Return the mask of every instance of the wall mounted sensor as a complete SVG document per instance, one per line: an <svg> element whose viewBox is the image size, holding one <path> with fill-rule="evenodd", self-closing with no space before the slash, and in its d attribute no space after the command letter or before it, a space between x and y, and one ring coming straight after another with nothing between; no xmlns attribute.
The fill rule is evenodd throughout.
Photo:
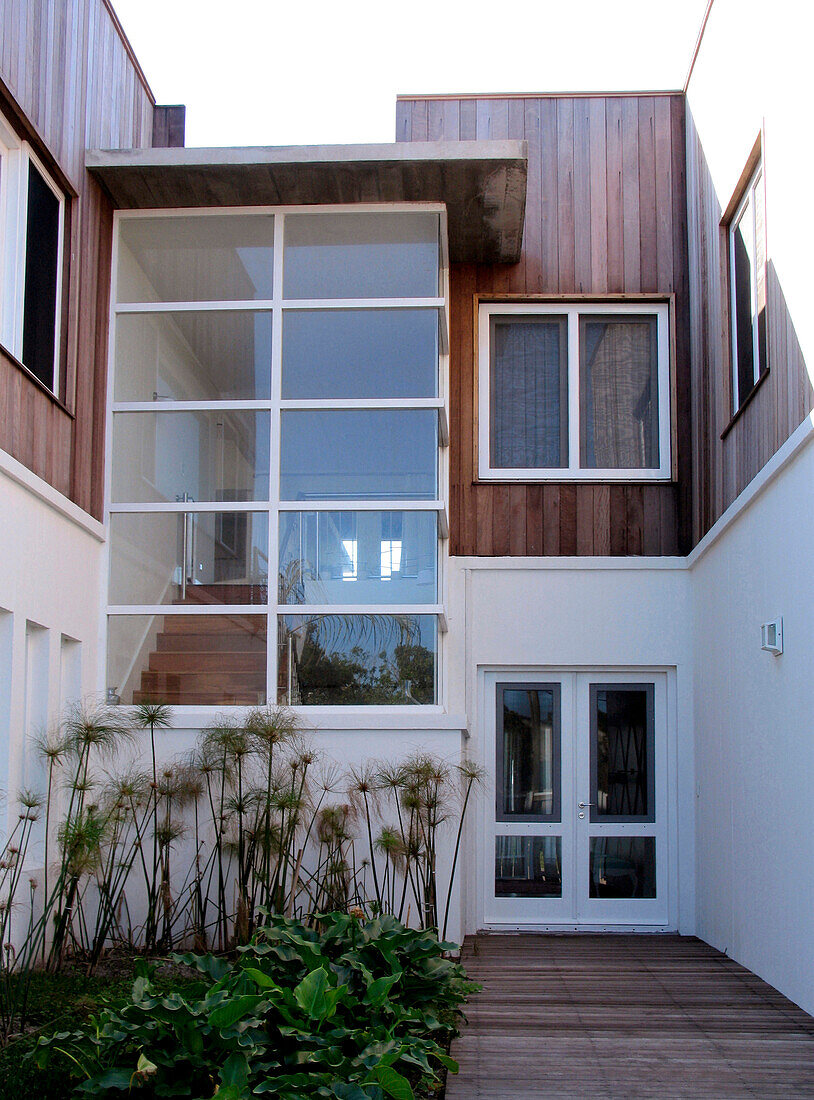
<svg viewBox="0 0 814 1100"><path fill-rule="evenodd" d="M761 625L761 649L778 657L783 651L783 624L782 617L781 617Z"/></svg>

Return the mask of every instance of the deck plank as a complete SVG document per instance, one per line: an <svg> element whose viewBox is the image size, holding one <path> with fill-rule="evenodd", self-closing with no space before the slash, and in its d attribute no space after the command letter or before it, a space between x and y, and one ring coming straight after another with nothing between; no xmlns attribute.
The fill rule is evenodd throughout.
<svg viewBox="0 0 814 1100"><path fill-rule="evenodd" d="M451 1049L461 1068L447 1083L447 1100L641 1100L645 1098L761 1098L814 1098L814 1019L751 972L696 938L671 935L519 935L469 936L463 948L463 961L471 978L484 986L467 1007L467 1024Z"/></svg>

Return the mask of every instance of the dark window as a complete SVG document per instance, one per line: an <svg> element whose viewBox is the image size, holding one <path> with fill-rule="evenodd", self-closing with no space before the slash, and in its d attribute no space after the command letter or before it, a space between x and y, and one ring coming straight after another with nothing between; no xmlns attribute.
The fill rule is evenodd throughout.
<svg viewBox="0 0 814 1100"><path fill-rule="evenodd" d="M751 180L730 228L730 257L732 350L733 410L737 411L752 391L767 365L766 338L765 236L762 174L759 170Z"/></svg>
<svg viewBox="0 0 814 1100"><path fill-rule="evenodd" d="M26 238L22 361L27 368L50 389L55 389L55 356L60 214L60 202L33 163L29 163Z"/></svg>

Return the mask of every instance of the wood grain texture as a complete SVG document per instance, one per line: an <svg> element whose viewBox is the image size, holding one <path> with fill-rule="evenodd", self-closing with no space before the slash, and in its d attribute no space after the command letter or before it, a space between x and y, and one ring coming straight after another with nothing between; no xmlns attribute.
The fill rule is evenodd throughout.
<svg viewBox="0 0 814 1100"><path fill-rule="evenodd" d="M744 967L695 938L672 935L525 935L468 937L461 957L470 978L483 986L466 1007L467 1023L450 1051L460 1065L459 1074L448 1077L446 1100L527 1100L589 1097L593 1100L617 1100L622 1097L753 1098L814 1097L814 1019Z"/></svg>
<svg viewBox="0 0 814 1100"><path fill-rule="evenodd" d="M683 96L579 96L398 101L398 139L426 140L431 116L435 139L515 137L528 141L529 166L522 262L515 265L453 265L451 276L451 553L471 555L669 555L689 551L691 471L691 444ZM675 295L675 373L678 482L669 485L621 486L547 483L541 486L478 482L475 448L477 421L477 350L474 338L475 295L647 294ZM517 511L525 499L524 523ZM444 130L448 116L454 132Z"/></svg>
<svg viewBox="0 0 814 1100"><path fill-rule="evenodd" d="M112 211L106 197L84 169L86 147L124 148L150 147L153 137L154 101L114 15L105 0L4 0L0 12L0 108L33 146L66 192L66 263L63 275L64 301L59 402L52 400L8 355L0 353L0 447L98 519L102 515L108 312ZM177 119L169 139L178 141Z"/></svg>
<svg viewBox="0 0 814 1100"><path fill-rule="evenodd" d="M698 306L693 319L689 349L692 366L691 387L691 429L696 459L691 479L691 538L697 543L814 408L814 392L777 273L770 259L766 271L767 302L766 308L769 373L731 426L731 363L729 343L727 236L721 225L722 211L730 197L717 195L691 115L687 115L688 142L687 185L689 196L688 238L688 274Z"/></svg>

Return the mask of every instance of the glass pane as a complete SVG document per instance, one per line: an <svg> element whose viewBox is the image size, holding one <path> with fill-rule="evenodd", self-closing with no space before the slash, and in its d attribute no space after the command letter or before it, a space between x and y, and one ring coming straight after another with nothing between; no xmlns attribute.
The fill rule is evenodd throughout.
<svg viewBox="0 0 814 1100"><path fill-rule="evenodd" d="M188 500L197 501L247 501L268 499L269 481L269 413L244 410L120 413L113 417L113 453L112 486L113 502L132 503Z"/></svg>
<svg viewBox="0 0 814 1100"><path fill-rule="evenodd" d="M491 324L490 349L491 378L490 415L490 463L493 468L517 469L563 467L568 465L567 412L567 328L565 318L493 317Z"/></svg>
<svg viewBox="0 0 814 1100"><path fill-rule="evenodd" d="M737 361L737 406L742 403L754 386L756 379L754 359L754 331L755 243L753 219L755 215L751 196L745 206L740 218L732 230L733 268L732 277L734 281L736 345Z"/></svg>
<svg viewBox="0 0 814 1100"><path fill-rule="evenodd" d="M435 603L437 598L437 517L435 513L419 512L342 511L338 512L289 512L280 514L280 602L294 604L352 603L360 604Z"/></svg>
<svg viewBox="0 0 814 1100"><path fill-rule="evenodd" d="M594 687L591 694L594 699L595 744L592 748L593 755L595 794L591 820L633 820L650 821L654 819L653 793L654 781L653 768L652 717L651 689L615 689Z"/></svg>
<svg viewBox="0 0 814 1100"><path fill-rule="evenodd" d="M270 394L272 320L270 313L209 311L147 314L120 314L116 321L114 400L118 401L203 400L269 400Z"/></svg>
<svg viewBox="0 0 814 1100"><path fill-rule="evenodd" d="M437 623L434 616L341 615L337 616L287 616L279 620L278 703L290 705L385 704L431 704L436 702Z"/></svg>
<svg viewBox="0 0 814 1100"><path fill-rule="evenodd" d="M498 820L523 819L559 820L559 718L554 688L529 688L504 688L501 692L502 698L498 744Z"/></svg>
<svg viewBox="0 0 814 1100"><path fill-rule="evenodd" d="M601 837L595 836L590 839L590 882L589 897L594 898L656 898L656 870L655 837Z"/></svg>
<svg viewBox="0 0 814 1100"><path fill-rule="evenodd" d="M162 701L170 704L223 706L230 705L255 706L266 702L267 619L265 615L159 615L110 616L108 622L108 644L107 685L118 693L122 703L129 705L147 701Z"/></svg>
<svg viewBox="0 0 814 1100"><path fill-rule="evenodd" d="M285 500L343 499L435 499L437 494L438 417L434 409L424 410L401 410L283 411L281 418L281 498Z"/></svg>
<svg viewBox="0 0 814 1100"><path fill-rule="evenodd" d="M438 257L439 222L436 214L408 213L368 213L287 215L285 222L284 295L286 299L437 297L439 290Z"/></svg>
<svg viewBox="0 0 814 1100"><path fill-rule="evenodd" d="M352 311L297 310L284 313L282 395L284 399L353 398L403 398L436 396L438 387L438 316L435 310L389 310L372 309Z"/></svg>
<svg viewBox="0 0 814 1100"><path fill-rule="evenodd" d="M562 897L561 838L553 836L497 836L496 840L495 861L495 893L497 897L528 898Z"/></svg>
<svg viewBox="0 0 814 1100"><path fill-rule="evenodd" d="M655 317L630 317L623 320L584 316L580 318L581 460L582 467L604 469L638 469L659 468L657 343L657 321Z"/></svg>
<svg viewBox="0 0 814 1100"><path fill-rule="evenodd" d="M29 370L50 389L55 389L55 354L59 243L60 203L33 163L29 163L27 207L27 226L25 250L25 274L22 361Z"/></svg>
<svg viewBox="0 0 814 1100"><path fill-rule="evenodd" d="M268 597L268 514L255 512L162 513L113 513L110 518L110 603L151 605L185 602L189 604L267 604Z"/></svg>
<svg viewBox="0 0 814 1100"><path fill-rule="evenodd" d="M119 232L117 302L173 302L255 300L272 298L274 220L270 214L234 215L199 215L176 217L121 218Z"/></svg>

